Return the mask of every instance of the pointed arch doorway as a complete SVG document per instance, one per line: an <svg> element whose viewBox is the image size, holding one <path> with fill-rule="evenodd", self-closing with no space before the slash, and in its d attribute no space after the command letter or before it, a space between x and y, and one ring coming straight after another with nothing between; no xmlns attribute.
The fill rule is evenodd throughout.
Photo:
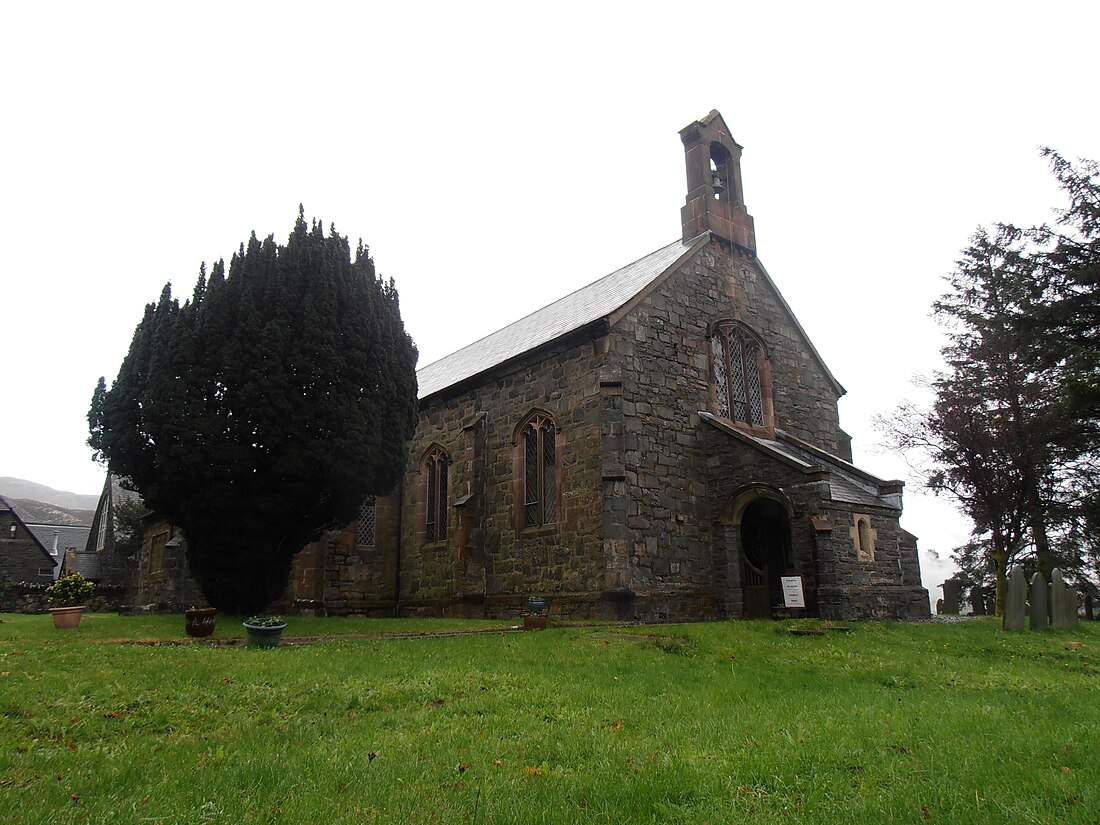
<svg viewBox="0 0 1100 825"><path fill-rule="evenodd" d="M778 501L768 498L757 498L746 506L741 518L740 530L744 613L744 618L771 618L773 606L783 604L781 577L793 572L789 518L785 509Z"/></svg>
<svg viewBox="0 0 1100 825"><path fill-rule="evenodd" d="M729 594L731 615L746 618L771 618L774 606L783 605L782 576L798 575L792 550L791 527L792 505L782 491L765 484L749 484L732 496L720 519L727 527L727 586L734 589Z"/></svg>

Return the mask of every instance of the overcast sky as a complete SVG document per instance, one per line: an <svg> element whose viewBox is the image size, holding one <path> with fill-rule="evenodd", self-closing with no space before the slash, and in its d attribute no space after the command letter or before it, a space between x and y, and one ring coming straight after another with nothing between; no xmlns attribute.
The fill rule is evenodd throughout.
<svg viewBox="0 0 1100 825"><path fill-rule="evenodd" d="M1051 220L1060 195L1037 147L1048 144L1068 156L1100 158L1100 125L1095 92L1099 3L1032 3L428 3L205 3L19 3L6 6L0 28L0 64L5 80L0 160L4 384L1 473L80 493L98 492L103 476L85 445L87 407L98 376L113 380L144 307L169 280L181 296L189 295L201 262L230 256L251 231L286 240L299 208L370 246L380 273L397 281L405 322L426 364L677 238L686 186L678 129L718 108L741 146L746 205L755 219L759 256L848 395L841 402L842 425L853 435L857 464L884 477L909 478L905 461L878 451L870 417L918 394L911 378L936 368L943 337L928 313L959 251L976 228L1000 220L1027 224ZM947 503L922 496L910 482L903 525L920 537L926 586L935 587L951 570L941 556L965 539L969 527Z"/></svg>

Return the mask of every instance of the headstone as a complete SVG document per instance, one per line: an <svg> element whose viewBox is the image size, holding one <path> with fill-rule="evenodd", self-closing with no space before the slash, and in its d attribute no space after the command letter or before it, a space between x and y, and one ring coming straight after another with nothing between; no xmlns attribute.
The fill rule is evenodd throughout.
<svg viewBox="0 0 1100 825"><path fill-rule="evenodd" d="M1048 586L1041 572L1036 572L1031 579L1029 610L1030 626L1031 631L1046 631L1049 626L1048 601Z"/></svg>
<svg viewBox="0 0 1100 825"><path fill-rule="evenodd" d="M987 615L985 595L981 587L976 586L970 590L969 597L974 615Z"/></svg>
<svg viewBox="0 0 1100 825"><path fill-rule="evenodd" d="M976 585L970 588L970 608L975 616L989 616L989 606L986 600L986 588Z"/></svg>
<svg viewBox="0 0 1100 825"><path fill-rule="evenodd" d="M1093 601L1091 593L1086 593L1085 600L1085 616L1086 620L1090 621L1094 620L1094 614Z"/></svg>
<svg viewBox="0 0 1100 825"><path fill-rule="evenodd" d="M1024 631L1025 623L1025 607L1027 596L1027 585L1025 575L1021 567L1016 565L1011 572L1008 579L1003 620L1003 626L1005 630L1016 631Z"/></svg>
<svg viewBox="0 0 1100 825"><path fill-rule="evenodd" d="M1068 588L1067 607L1067 626L1071 628L1077 627L1079 620L1078 593L1076 588Z"/></svg>
<svg viewBox="0 0 1100 825"><path fill-rule="evenodd" d="M1067 603L1069 599L1069 594L1059 568L1055 568L1052 572L1050 591L1050 611L1052 628L1063 629L1068 627L1068 612Z"/></svg>
<svg viewBox="0 0 1100 825"><path fill-rule="evenodd" d="M959 614L962 597L962 592L961 583L956 579L949 579L941 585L944 593L942 614L955 615Z"/></svg>

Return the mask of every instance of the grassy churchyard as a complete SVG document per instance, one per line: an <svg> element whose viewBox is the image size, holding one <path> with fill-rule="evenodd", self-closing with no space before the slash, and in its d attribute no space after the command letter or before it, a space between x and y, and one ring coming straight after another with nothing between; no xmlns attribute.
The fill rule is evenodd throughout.
<svg viewBox="0 0 1100 825"><path fill-rule="evenodd" d="M417 636L416 631L492 629L496 623L292 618L286 634L293 643L270 651L224 643L244 635L238 620L220 617L213 640L187 641L181 616L134 617L89 614L76 631L54 631L47 616L3 615L0 627L0 823L62 823L614 823L1100 823L1100 622L1069 631L1007 634L993 620L927 625L855 623L849 631L793 636L790 622L732 622L652 627L573 626L544 632Z"/></svg>

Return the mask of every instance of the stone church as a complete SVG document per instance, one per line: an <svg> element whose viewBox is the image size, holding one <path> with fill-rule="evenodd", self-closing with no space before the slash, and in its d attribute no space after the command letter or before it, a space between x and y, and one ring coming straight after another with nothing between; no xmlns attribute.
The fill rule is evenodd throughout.
<svg viewBox="0 0 1100 825"><path fill-rule="evenodd" d="M741 150L720 115L715 111L682 129L688 187L679 240L418 371L420 402L419 422L400 490L364 504L358 523L303 550L296 562L287 597L338 614L516 617L531 596L542 596L555 616L661 620L783 616L801 602L801 614L829 618L888 618L928 616L928 594L921 585L916 539L900 527L903 482L881 480L852 465L850 437L840 428L837 401L845 391L824 363L757 256L753 220L745 207L740 168Z"/></svg>

